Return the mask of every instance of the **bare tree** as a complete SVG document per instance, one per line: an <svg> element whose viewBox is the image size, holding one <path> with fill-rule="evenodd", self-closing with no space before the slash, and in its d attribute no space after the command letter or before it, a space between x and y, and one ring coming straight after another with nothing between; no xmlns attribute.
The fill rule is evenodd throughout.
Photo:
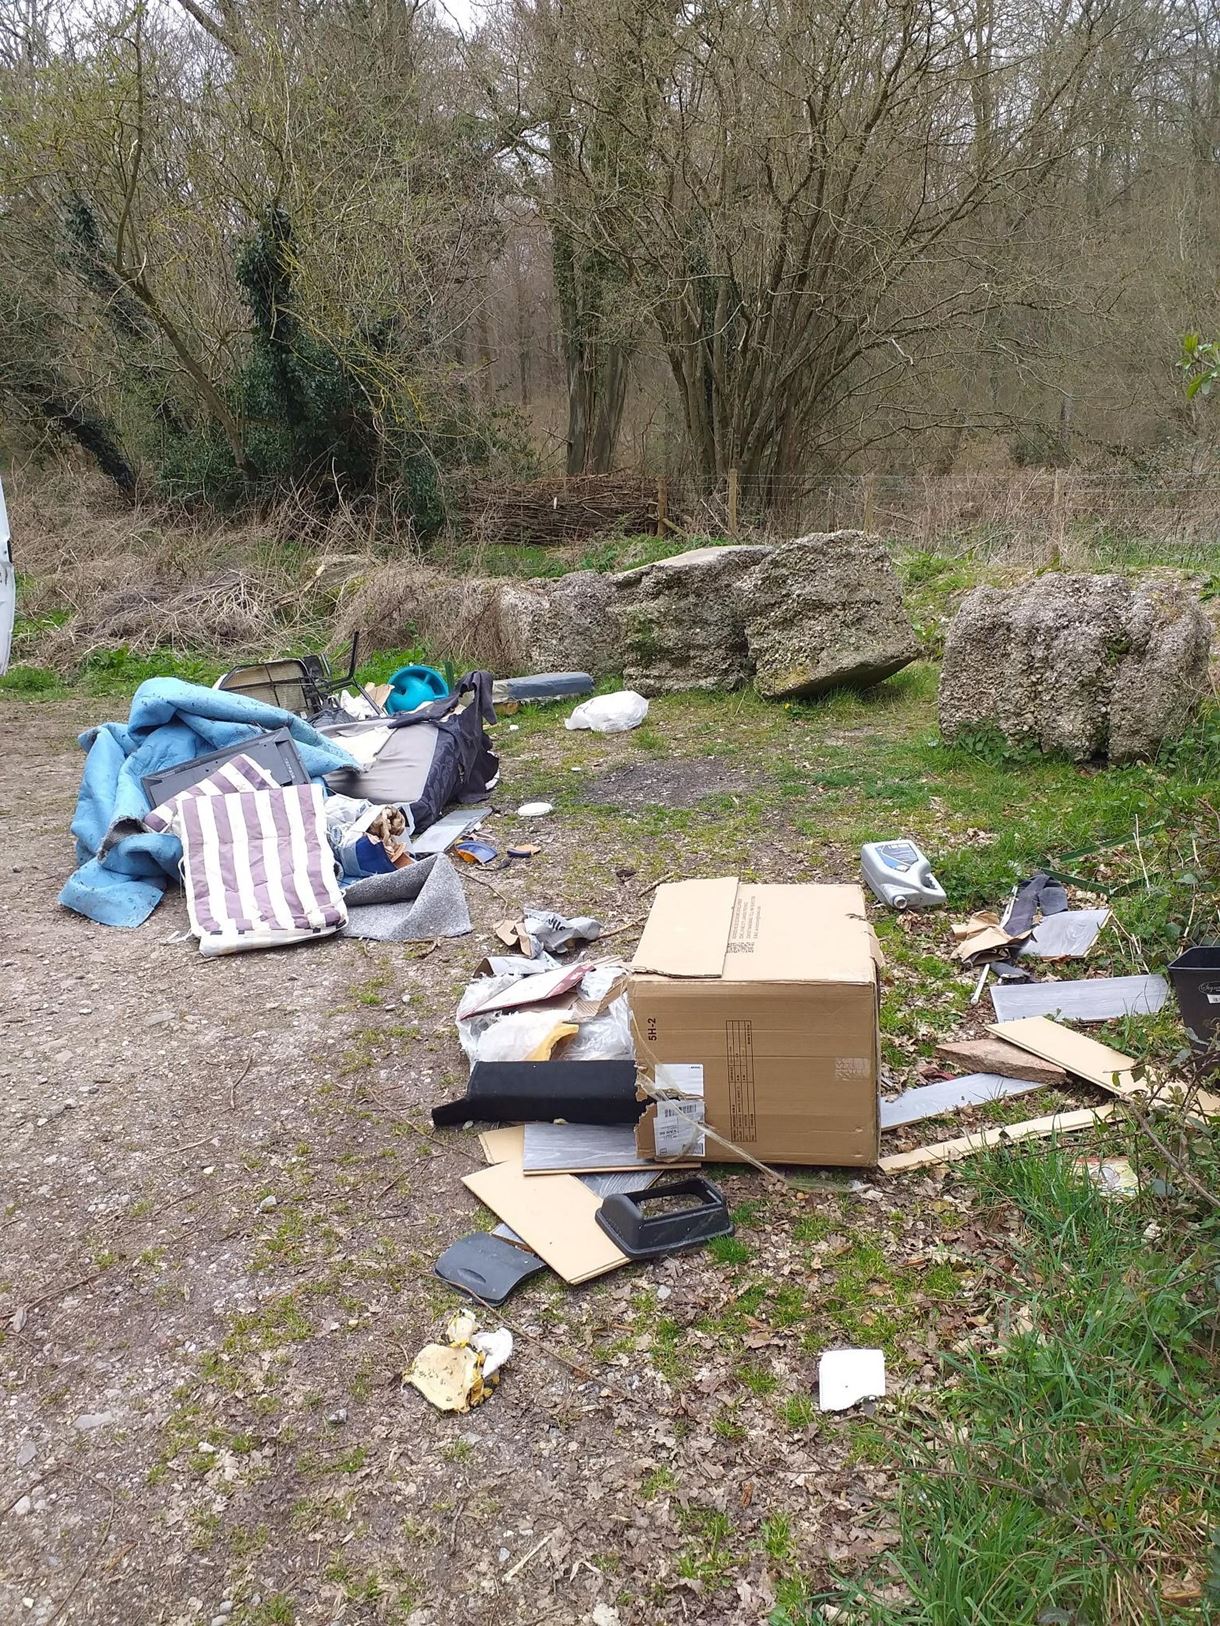
<svg viewBox="0 0 1220 1626"><path fill-rule="evenodd" d="M1073 159L1092 65L1125 28L1130 0L1043 12L1018 7L1000 32L986 0L952 11L926 0L709 0L690 8L569 0L570 96L586 126L614 132L608 158L585 142L551 143L556 215L575 238L621 270L655 324L677 388L696 469L711 483L735 467L764 494L869 438L866 426L845 420L842 408L855 394L910 370L954 328L988 310L1000 293L986 274L975 233L997 227Z"/></svg>

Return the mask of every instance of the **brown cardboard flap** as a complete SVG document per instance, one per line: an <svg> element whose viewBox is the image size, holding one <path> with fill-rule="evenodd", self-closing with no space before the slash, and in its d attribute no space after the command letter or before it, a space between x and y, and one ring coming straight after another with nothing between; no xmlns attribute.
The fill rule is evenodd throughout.
<svg viewBox="0 0 1220 1626"><path fill-rule="evenodd" d="M767 885L741 885L738 891L724 965L724 980L733 983L767 983L782 988L795 983L847 984L876 983L872 933L866 917L863 893L858 885Z"/></svg>
<svg viewBox="0 0 1220 1626"><path fill-rule="evenodd" d="M679 978L717 978L723 971L739 883L732 877L707 880L693 880L659 886L631 967L633 971Z"/></svg>

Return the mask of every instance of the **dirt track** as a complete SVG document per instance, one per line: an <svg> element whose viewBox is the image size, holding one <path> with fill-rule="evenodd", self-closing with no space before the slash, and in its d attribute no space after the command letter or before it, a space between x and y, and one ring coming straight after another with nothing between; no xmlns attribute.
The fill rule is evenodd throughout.
<svg viewBox="0 0 1220 1626"><path fill-rule="evenodd" d="M0 1344L6 1406L0 1452L0 1617L50 1626L51 1621L448 1622L760 1622L786 1576L862 1561L885 1543L866 1528L889 1474L850 1458L852 1422L819 1419L807 1402L825 1329L818 1308L858 1223L896 1270L953 1237L965 1216L928 1181L893 1195L829 1180L809 1195L768 1194L752 1176L729 1179L732 1200L750 1199L732 1257L691 1256L620 1273L577 1292L544 1277L504 1307L522 1336L500 1392L468 1418L443 1417L398 1385L402 1368L456 1302L429 1271L439 1249L481 1221L458 1176L480 1160L472 1134L432 1137L426 1108L457 1091L464 1073L450 1018L456 993L488 947L486 927L506 906L490 888L468 885L477 931L432 953L344 941L206 962L184 941L185 909L175 894L137 931L106 930L59 909L54 897L72 859L65 837L80 773L79 707L12 703L0 710L4 1012ZM495 877L504 895L600 909L608 922L634 913L610 877L605 895L566 897L559 829L534 868ZM917 1383L950 1305L934 1304L896 1328L899 1380ZM888 1290L867 1286L861 1316Z"/></svg>

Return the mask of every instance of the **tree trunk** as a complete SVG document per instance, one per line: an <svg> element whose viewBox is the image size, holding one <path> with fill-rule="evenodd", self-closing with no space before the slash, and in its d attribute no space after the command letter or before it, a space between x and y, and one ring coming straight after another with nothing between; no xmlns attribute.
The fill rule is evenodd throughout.
<svg viewBox="0 0 1220 1626"><path fill-rule="evenodd" d="M613 467L625 400L628 365L627 347L603 336L604 318L600 308L601 282L596 273L581 264L569 233L558 227L553 232L554 279L559 306L568 395L568 423L566 471L569 475L609 472Z"/></svg>
<svg viewBox="0 0 1220 1626"><path fill-rule="evenodd" d="M568 380L569 416L567 447L567 471L569 475L609 472L613 469L625 398L628 366L623 347L617 344L586 340L565 346Z"/></svg>

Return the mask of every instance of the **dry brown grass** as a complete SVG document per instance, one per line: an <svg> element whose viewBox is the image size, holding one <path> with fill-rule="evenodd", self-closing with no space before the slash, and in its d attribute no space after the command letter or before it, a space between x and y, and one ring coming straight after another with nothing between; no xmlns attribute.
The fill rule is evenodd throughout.
<svg viewBox="0 0 1220 1626"><path fill-rule="evenodd" d="M163 646L233 662L303 647L342 649L359 630L369 649L426 648L440 656L505 671L518 668L528 644L522 627L537 610L537 586L479 575L478 533L463 539L466 575L448 576L421 561L408 533L396 531L393 516L370 507L347 507L323 517L291 497L255 521L192 520L157 505L128 506L105 482L69 462L40 467L19 466L5 477L21 586L16 659L70 670L97 649L122 645L141 655ZM1220 573L1220 471L1146 478L1067 471L1011 470L971 475L847 477L810 489L788 514L749 534L776 540L816 529L867 526L904 544L946 551L963 546L1015 573L1056 563L1084 571L1122 565L1124 548L1203 574ZM685 512L689 526L714 534L725 529L722 498L685 508L677 482L670 488L671 512Z"/></svg>
<svg viewBox="0 0 1220 1626"><path fill-rule="evenodd" d="M1037 568L1053 561L1082 570L1097 569L1114 545L1136 545L1178 555L1187 569L1216 549L1220 531L1220 468L1206 467L1141 475L1120 470L1030 469L943 475L867 475L844 477L828 482L816 499L821 528L864 527L916 547L943 549L958 539L1001 553L1005 559Z"/></svg>
<svg viewBox="0 0 1220 1626"><path fill-rule="evenodd" d="M154 505L127 506L105 483L59 463L45 469L17 468L6 483L20 584L20 611L34 626L18 633L17 658L68 670L97 649L123 645L139 655L160 647L236 660L326 640L330 616L352 579L376 564L365 520L345 512L322 524L289 501L259 521L239 524L193 521Z"/></svg>
<svg viewBox="0 0 1220 1626"><path fill-rule="evenodd" d="M414 562L402 564L384 564L364 574L339 600L334 640L343 645L358 631L369 649L392 650L420 647L457 661L497 671L515 670L521 658L519 617L531 589L529 583L474 576L452 577Z"/></svg>

